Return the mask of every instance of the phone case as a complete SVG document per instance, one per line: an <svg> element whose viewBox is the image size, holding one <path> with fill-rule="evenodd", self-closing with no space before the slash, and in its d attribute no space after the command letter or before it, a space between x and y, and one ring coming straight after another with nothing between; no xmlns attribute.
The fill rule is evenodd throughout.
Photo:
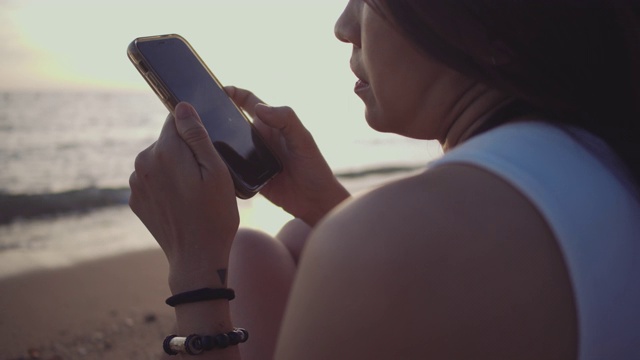
<svg viewBox="0 0 640 360"><path fill-rule="evenodd" d="M234 102L230 101L235 109L242 118L251 127L251 135L247 142L258 144L252 149L266 160L267 166L262 163L256 164L254 159L253 165L249 167L249 160L240 158L234 148L221 141L217 143L211 138L227 165L234 181L237 197L245 199L250 198L258 192L262 187L282 170L282 165L265 143L244 113ZM149 63L139 48L140 44L147 42L155 42L159 44L170 41L179 41L189 49L189 56L193 56L197 61L202 68L219 89L228 97L222 85L186 39L176 34L171 34L136 38L128 47L126 54L138 71L170 112L174 114L174 109L181 100L177 97L175 92L156 75L157 71ZM253 171L254 168L260 168L260 170ZM260 166L264 165L264 172Z"/></svg>

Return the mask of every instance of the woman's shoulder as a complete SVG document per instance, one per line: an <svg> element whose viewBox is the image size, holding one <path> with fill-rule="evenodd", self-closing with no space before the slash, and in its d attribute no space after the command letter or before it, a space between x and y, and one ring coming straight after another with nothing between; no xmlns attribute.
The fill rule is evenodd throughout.
<svg viewBox="0 0 640 360"><path fill-rule="evenodd" d="M365 193L340 207L328 217L319 229L321 232L337 229L341 232L347 229L357 232L370 232L384 236L402 229L409 232L403 235L411 235L421 239L428 237L435 239L454 237L462 238L476 237L490 227L492 235L509 234L524 228L531 232L535 227L538 233L548 231L546 224L534 206L519 190L492 172L471 164L451 163L427 170L422 173L399 180Z"/></svg>
<svg viewBox="0 0 640 360"><path fill-rule="evenodd" d="M338 208L314 230L303 257L291 300L284 334L295 336L297 343L309 346L312 339L290 327L313 323L317 332L348 331L367 334L344 345L360 349L359 355L371 351L372 358L402 358L435 356L462 357L492 349L496 355L516 357L521 350L544 357L547 348L571 352L572 346L561 347L572 339L575 322L569 282L561 255L545 222L525 197L495 175L473 166L450 164L401 180L369 192ZM554 314L554 334L548 334L549 318L539 316L546 313ZM390 349L371 348L377 342L394 345ZM525 329L520 326L525 322L532 324Z"/></svg>

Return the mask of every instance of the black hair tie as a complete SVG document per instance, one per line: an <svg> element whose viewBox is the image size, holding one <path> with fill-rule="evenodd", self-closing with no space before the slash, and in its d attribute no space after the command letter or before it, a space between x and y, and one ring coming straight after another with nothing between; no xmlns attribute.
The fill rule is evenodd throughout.
<svg viewBox="0 0 640 360"><path fill-rule="evenodd" d="M234 290L227 288L220 288L216 289L210 288L202 288L196 290L180 293L172 296L166 299L166 304L173 307L183 304L197 302L222 299L231 300L235 298L235 294Z"/></svg>

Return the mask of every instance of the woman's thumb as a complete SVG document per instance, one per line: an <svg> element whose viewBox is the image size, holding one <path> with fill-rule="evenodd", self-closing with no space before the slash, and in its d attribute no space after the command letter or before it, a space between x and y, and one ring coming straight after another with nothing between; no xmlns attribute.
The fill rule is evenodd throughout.
<svg viewBox="0 0 640 360"><path fill-rule="evenodd" d="M179 135L182 139L190 148L199 164L211 170L212 167L206 162L212 160L211 153L217 156L211 140L199 116L194 108L189 103L181 102L176 107L174 112L175 114L176 127Z"/></svg>

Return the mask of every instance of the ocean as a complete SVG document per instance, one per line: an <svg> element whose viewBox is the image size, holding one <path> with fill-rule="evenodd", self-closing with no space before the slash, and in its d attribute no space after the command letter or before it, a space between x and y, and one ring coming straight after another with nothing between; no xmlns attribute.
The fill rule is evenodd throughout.
<svg viewBox="0 0 640 360"><path fill-rule="evenodd" d="M155 141L168 112L150 92L0 92L0 278L31 270L64 266L99 257L158 246L127 205L129 194L128 181L136 154ZM349 189L356 192L423 168L429 160L440 154L436 144L373 133L362 136L346 137L315 137L337 176L343 180ZM290 216L258 196L250 200L239 201L242 226L256 227L273 234ZM311 122L311 128L318 127L318 119L302 119Z"/></svg>

